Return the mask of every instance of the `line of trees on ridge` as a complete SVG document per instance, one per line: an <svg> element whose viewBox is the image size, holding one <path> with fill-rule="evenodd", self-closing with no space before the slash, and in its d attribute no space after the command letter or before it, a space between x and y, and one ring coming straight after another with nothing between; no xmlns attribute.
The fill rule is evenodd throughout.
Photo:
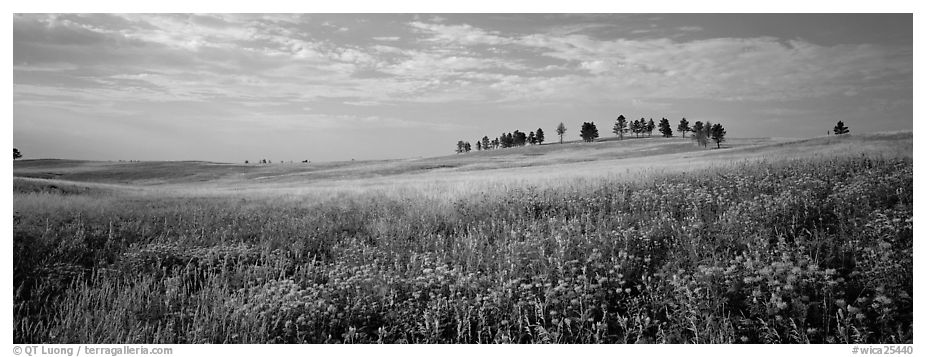
<svg viewBox="0 0 926 357"><path fill-rule="evenodd" d="M613 127L612 132L617 135L620 140L624 139L625 134L632 134L636 137L651 137L654 130L658 129L662 136L667 138L675 135L669 120L663 117L658 124L652 118L648 119L644 118L628 121L623 115L619 115ZM518 130L503 134L493 139L486 136L476 142L475 149L479 151L543 144L545 140L543 129L539 128L527 134ZM700 146L706 147L711 140L719 147L725 140L726 131L720 123L713 124L709 122L696 121L692 126L686 118L682 118L676 127L677 131L682 133L683 138L687 137L687 133L691 132L693 140ZM595 122L583 122L580 131L580 136L584 142L593 142L600 136ZM472 151L472 144L467 141L461 140L457 142L456 153L466 153ZM567 131L565 124L560 122L555 129L556 134L560 136L560 143L563 143L563 137Z"/></svg>

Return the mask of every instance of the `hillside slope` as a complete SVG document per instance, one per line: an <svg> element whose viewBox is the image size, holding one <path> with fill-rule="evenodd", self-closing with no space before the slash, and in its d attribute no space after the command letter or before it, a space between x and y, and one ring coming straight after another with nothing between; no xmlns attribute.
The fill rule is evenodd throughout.
<svg viewBox="0 0 926 357"><path fill-rule="evenodd" d="M26 160L14 162L14 176L22 178L55 179L65 181L105 183L138 186L159 186L207 184L213 186L244 186L273 184L288 186L362 180L386 182L413 179L470 179L478 177L584 176L643 170L683 170L689 167L720 164L743 159L793 158L822 155L849 155L861 153L892 156L912 156L912 132L895 132L805 139L763 138L731 139L720 149L698 147L690 139L653 137L583 143L550 144L417 159L323 163L241 164L215 163L196 161L164 162L106 162L63 160Z"/></svg>

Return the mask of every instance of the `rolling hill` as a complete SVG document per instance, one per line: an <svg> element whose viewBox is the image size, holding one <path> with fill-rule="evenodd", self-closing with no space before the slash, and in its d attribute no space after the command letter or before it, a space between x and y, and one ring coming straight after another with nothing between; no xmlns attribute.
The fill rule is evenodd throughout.
<svg viewBox="0 0 926 357"><path fill-rule="evenodd" d="M513 180L544 181L578 177L631 174L643 172L672 172L701 167L723 165L744 160L786 159L823 155L845 155L864 154L895 156L912 156L912 132L893 132L804 139L772 138L732 138L719 149L698 147L688 138L630 138L623 140L606 139L593 143L576 142L484 151L416 159L318 163L242 164L193 161L133 162L109 162L47 159L15 161L13 173L20 183L30 179L51 180L58 182L107 184L119 187L191 188L196 187L243 189L251 188L320 187L349 184L368 185L431 181Z"/></svg>

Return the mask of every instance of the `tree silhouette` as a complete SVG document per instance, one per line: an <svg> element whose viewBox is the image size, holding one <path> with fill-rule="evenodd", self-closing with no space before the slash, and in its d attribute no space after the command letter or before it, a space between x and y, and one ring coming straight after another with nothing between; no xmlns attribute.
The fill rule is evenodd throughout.
<svg viewBox="0 0 926 357"><path fill-rule="evenodd" d="M580 135L584 141L589 142L595 141L594 139L599 137L598 131L596 126L595 126L594 122L584 122L581 128Z"/></svg>
<svg viewBox="0 0 926 357"><path fill-rule="evenodd" d="M22 153L16 148L13 148L13 158L14 160L18 159L22 157Z"/></svg>
<svg viewBox="0 0 926 357"><path fill-rule="evenodd" d="M459 142L458 140L457 146L456 153L462 153L464 150L465 145L464 141L460 140Z"/></svg>
<svg viewBox="0 0 926 357"><path fill-rule="evenodd" d="M711 135L711 139L717 144L717 148L720 148L720 143L725 141L726 130L719 123L712 126L710 131Z"/></svg>
<svg viewBox="0 0 926 357"><path fill-rule="evenodd" d="M481 151L482 149L482 145L481 141L477 141L477 146L476 144L477 151Z"/></svg>
<svg viewBox="0 0 926 357"><path fill-rule="evenodd" d="M682 132L683 136L684 139L685 137L686 132L691 131L691 128L689 127L689 123L686 118L683 117L680 121L678 127L677 126L678 131Z"/></svg>
<svg viewBox="0 0 926 357"><path fill-rule="evenodd" d="M843 121L838 121L833 131L836 135L842 135L848 133L849 133L849 131L848 127L844 125Z"/></svg>
<svg viewBox="0 0 926 357"><path fill-rule="evenodd" d="M517 130L516 129L513 136L514 142L514 146L522 146L526 145L527 139L527 135L524 133Z"/></svg>
<svg viewBox="0 0 926 357"><path fill-rule="evenodd" d="M527 142L532 145L534 145L537 143L535 134L532 130L532 132L530 132L527 138Z"/></svg>
<svg viewBox="0 0 926 357"><path fill-rule="evenodd" d="M503 148L509 148L511 145L511 136L510 134L502 133L500 137L499 136L500 147Z"/></svg>
<svg viewBox="0 0 926 357"><path fill-rule="evenodd" d="M543 130L541 129L543 128L538 128L536 132L535 138L536 138L538 144L542 144L543 143L545 139Z"/></svg>
<svg viewBox="0 0 926 357"><path fill-rule="evenodd" d="M646 123L644 118L640 118L639 120L635 122L636 126L635 131L636 136L638 137L644 133L646 129Z"/></svg>
<svg viewBox="0 0 926 357"><path fill-rule="evenodd" d="M465 142L464 145L464 152L470 152L471 150L471 144L469 142Z"/></svg>
<svg viewBox="0 0 926 357"><path fill-rule="evenodd" d="M703 147L707 148L707 146L709 142L711 137L711 133L712 125L710 121L706 121L703 126L702 129L701 142L700 142Z"/></svg>
<svg viewBox="0 0 926 357"><path fill-rule="evenodd" d="M620 115L616 120L616 122L613 128L613 132L618 135L620 140L624 139L623 138L624 131L625 131L627 127L627 123L626 118L622 115Z"/></svg>
<svg viewBox="0 0 926 357"><path fill-rule="evenodd" d="M484 136L481 140L483 150L487 150L490 149L491 145L491 143L488 137L486 136Z"/></svg>
<svg viewBox="0 0 926 357"><path fill-rule="evenodd" d="M647 136L651 136L653 131L656 127L655 123L651 117L646 125L645 131L647 132Z"/></svg>
<svg viewBox="0 0 926 357"><path fill-rule="evenodd" d="M563 137L567 130L567 129L564 124L564 123L560 122L556 129L556 133L560 136L560 142L562 145L563 141Z"/></svg>
<svg viewBox="0 0 926 357"><path fill-rule="evenodd" d="M664 137L672 137L673 135L672 129L668 119L664 118L662 118L659 124L659 131L661 132Z"/></svg>
<svg viewBox="0 0 926 357"><path fill-rule="evenodd" d="M700 121L696 121L693 126L691 130L693 134L692 139L697 142L697 143L700 147L702 140L701 135L703 135L703 130L704 124Z"/></svg>

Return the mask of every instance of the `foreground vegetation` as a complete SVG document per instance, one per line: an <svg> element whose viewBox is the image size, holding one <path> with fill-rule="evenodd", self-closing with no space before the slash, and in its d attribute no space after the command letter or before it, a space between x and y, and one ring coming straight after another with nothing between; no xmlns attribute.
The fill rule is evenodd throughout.
<svg viewBox="0 0 926 357"><path fill-rule="evenodd" d="M149 197L106 191L70 189L47 190L20 182L15 182L14 263L14 343L432 343L912 343L913 284L912 159L856 157L754 163L734 168L656 177L632 182L603 179L588 183L545 188L515 187L489 192L473 192L451 202L382 191L287 200L246 197Z"/></svg>

